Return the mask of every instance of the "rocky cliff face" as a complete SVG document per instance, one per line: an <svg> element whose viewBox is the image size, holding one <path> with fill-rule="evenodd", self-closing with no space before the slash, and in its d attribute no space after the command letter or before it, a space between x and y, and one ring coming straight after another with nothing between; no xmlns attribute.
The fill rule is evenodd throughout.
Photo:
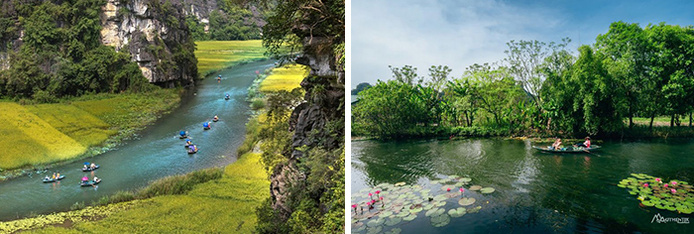
<svg viewBox="0 0 694 234"><path fill-rule="evenodd" d="M101 20L102 27L101 34L103 44L115 47L117 51L124 49L128 50L140 68L144 76L152 83L167 87L171 87L177 84L185 86L192 84L197 75L196 61L193 55L194 45L184 20L183 3L179 0L160 1L156 0L110 0L102 7Z"/></svg>
<svg viewBox="0 0 694 234"><path fill-rule="evenodd" d="M294 129L291 150L284 155L289 159L287 163L278 165L271 176L271 194L273 202L273 208L278 211L286 218L293 211L288 203L292 196L290 188L305 180L309 171L298 170L297 164L305 156L305 152L296 149L300 147L314 148L319 147L329 151L344 146L344 127L329 129L328 125L332 122L339 121L344 122L345 111L344 106L345 91L344 86L344 71L336 66L333 51L328 49L330 42L321 38L305 38L304 47L308 53L297 59L297 63L308 65L311 69L310 74L302 81L301 86L306 91L305 102L296 107L291 115L290 124L290 131Z"/></svg>

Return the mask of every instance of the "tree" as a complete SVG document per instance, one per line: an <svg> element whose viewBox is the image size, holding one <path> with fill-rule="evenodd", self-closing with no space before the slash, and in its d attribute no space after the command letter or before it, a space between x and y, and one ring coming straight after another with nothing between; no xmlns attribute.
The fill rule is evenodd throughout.
<svg viewBox="0 0 694 234"><path fill-rule="evenodd" d="M417 72L417 68L410 65L405 65L401 68L392 67L390 64L389 66L388 66L392 73L395 80L401 83L413 86L417 84L421 84L423 82L423 78L418 76Z"/></svg>
<svg viewBox="0 0 694 234"><path fill-rule="evenodd" d="M364 82L357 84L356 88L351 91L351 95L357 95L361 92L371 87L373 87L369 84L370 83Z"/></svg>
<svg viewBox="0 0 694 234"><path fill-rule="evenodd" d="M506 109L511 109L515 103L520 101L522 92L516 84L514 80L508 73L507 68L503 67L493 67L487 64L481 65L475 64L467 68L463 78L474 87L474 96L478 101L478 106L493 116L494 122L497 126L502 126L502 116Z"/></svg>

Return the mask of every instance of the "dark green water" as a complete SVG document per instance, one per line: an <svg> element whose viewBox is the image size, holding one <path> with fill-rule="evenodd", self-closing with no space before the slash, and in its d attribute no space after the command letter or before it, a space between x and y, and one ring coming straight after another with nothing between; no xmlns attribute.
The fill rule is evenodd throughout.
<svg viewBox="0 0 694 234"><path fill-rule="evenodd" d="M433 227L422 211L415 220L390 227L384 225L383 232L397 227L405 233L527 233L568 232L593 233L694 233L694 216L650 208L639 207L639 201L625 190L615 185L632 173L643 173L669 180L676 179L694 183L694 140L674 140L654 142L605 142L601 152L589 154L564 155L541 153L531 148L531 143L514 140L488 139L466 139L460 140L392 142L352 141L352 173L351 180L352 202L358 191L384 183L405 182L429 187L429 180L454 175L472 178L472 184L492 187L496 189L495 193L484 195L474 195L482 209L479 213L469 214L451 220L447 226ZM651 222L657 213L666 218L687 217L691 224L663 223ZM450 202L445 206L446 210L461 207L456 203Z"/></svg>
<svg viewBox="0 0 694 234"><path fill-rule="evenodd" d="M128 142L114 150L87 160L99 164L102 168L90 173L81 172L82 161L68 164L51 169L67 176L60 183L44 184L39 180L46 174L27 176L0 183L0 221L20 218L32 214L41 214L67 210L76 202L83 202L88 205L103 196L112 194L120 190L132 190L146 185L152 181L167 176L185 173L205 168L224 166L236 160L236 150L245 138L245 125L248 119L250 108L245 100L247 89L252 83L257 71L262 71L273 66L274 60L241 65L212 74L212 76L222 75L223 79L219 85L216 80L209 78L202 81L195 91L184 97L180 106L172 112L141 132L139 138ZM184 141L177 137L179 130L187 130L193 140L199 147L199 153L189 156L184 148ZM90 177L97 176L103 180L97 188L83 187L78 186L81 177L86 175ZM217 114L221 121L212 124L211 130L203 131L202 123L210 120ZM224 93L230 94L230 100L224 100Z"/></svg>

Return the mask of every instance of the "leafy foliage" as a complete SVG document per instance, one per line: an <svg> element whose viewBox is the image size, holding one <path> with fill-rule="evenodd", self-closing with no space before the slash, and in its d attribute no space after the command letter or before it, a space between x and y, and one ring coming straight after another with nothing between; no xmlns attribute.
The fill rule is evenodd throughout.
<svg viewBox="0 0 694 234"><path fill-rule="evenodd" d="M577 57L565 49L570 41L567 37L561 43L530 41L508 42L507 56L502 65L474 65L468 68L461 79L449 79L445 77L451 72L444 66L432 67L430 71L430 82L417 75L417 69L410 66L399 68L389 67L393 73L394 81L380 82L360 95L360 99L353 107L353 133L384 138L395 138L430 135L477 135L481 136L518 134L623 136L627 131L644 135L641 128L632 130L635 117L650 117L652 128L654 118L661 115L670 115L670 126L680 125L683 116L694 114L694 28L660 24L641 28L636 24L614 22L606 35L598 35L595 46L580 46ZM687 131L671 130L674 135L686 135ZM645 135L662 135L659 130ZM626 130L625 117L630 129Z"/></svg>
<svg viewBox="0 0 694 234"><path fill-rule="evenodd" d="M25 33L18 51L10 53L10 68L0 72L0 95L15 98L32 98L40 102L53 102L62 97L105 92L115 93L124 91L139 92L151 90L151 86L141 73L138 66L132 61L129 54L125 52L118 53L112 48L102 45L100 41L100 24L99 13L105 1L96 0L69 0L56 3L51 1L33 2L17 7L16 11L3 11L2 22L9 22L14 20ZM11 1L7 6L16 6L20 1ZM6 27L5 31L17 31L15 27Z"/></svg>

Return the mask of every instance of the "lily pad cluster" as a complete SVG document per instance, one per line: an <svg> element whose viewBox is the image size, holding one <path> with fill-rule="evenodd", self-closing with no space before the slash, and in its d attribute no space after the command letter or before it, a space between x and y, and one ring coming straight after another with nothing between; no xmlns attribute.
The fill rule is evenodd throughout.
<svg viewBox="0 0 694 234"><path fill-rule="evenodd" d="M352 231L357 232L376 233L394 227L389 231L398 233L402 231L396 226L404 222L408 222L418 218L428 218L434 227L441 227L449 224L452 218L456 218L481 210L482 206L468 208L476 203L476 199L470 196L474 194L487 194L495 192L493 188L476 185L470 186L471 178L452 176L433 180L427 185L409 185L403 182L393 184L383 183L371 188L366 188L352 194Z"/></svg>
<svg viewBox="0 0 694 234"><path fill-rule="evenodd" d="M659 178L644 174L631 174L631 177L622 180L617 186L628 189L631 195L636 195L638 200L640 200L643 206L654 207L663 210L667 210L680 213L691 214L694 210L694 186L690 185L685 181L674 180L666 181L661 178Z"/></svg>

